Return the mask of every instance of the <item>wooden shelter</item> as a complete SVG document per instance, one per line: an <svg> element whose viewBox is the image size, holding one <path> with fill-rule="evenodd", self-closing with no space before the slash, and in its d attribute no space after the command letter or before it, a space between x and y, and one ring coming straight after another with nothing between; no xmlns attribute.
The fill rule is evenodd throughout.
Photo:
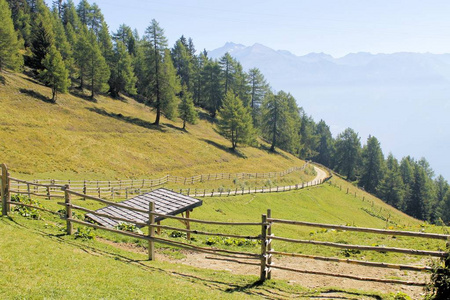
<svg viewBox="0 0 450 300"><path fill-rule="evenodd" d="M121 202L120 203L131 207L145 210L149 210L149 203L154 201L156 213L174 216L178 214L186 213L187 225L189 214L193 209L202 205L202 201L197 199L174 192L164 188L160 188L151 192L143 194ZM147 214L126 209L126 208L112 206L108 206L95 211L97 212L129 220L129 223L147 223L149 220ZM113 228L120 222L106 217L89 214L85 215L92 220L106 227ZM159 216L154 219L159 223L164 217Z"/></svg>

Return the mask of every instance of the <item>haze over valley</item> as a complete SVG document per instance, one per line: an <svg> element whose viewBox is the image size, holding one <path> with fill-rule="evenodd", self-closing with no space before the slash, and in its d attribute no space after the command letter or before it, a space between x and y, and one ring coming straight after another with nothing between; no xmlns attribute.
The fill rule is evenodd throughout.
<svg viewBox="0 0 450 300"><path fill-rule="evenodd" d="M323 53L312 53L302 56L297 56L285 50L275 50L260 44L249 46L228 42L223 47L207 52L211 58L219 58L227 51L242 64L245 70L256 67L260 69L275 91L284 90L293 94L300 106L317 121L324 119L330 127L335 136L349 126L358 132L364 144L369 134L379 138L385 156L391 151L398 159L409 154L417 159L424 157L428 160L437 175L442 174L446 179L450 177L450 160L446 157L450 146L450 117L450 54L411 53L373 54L365 52L353 53L339 58Z"/></svg>

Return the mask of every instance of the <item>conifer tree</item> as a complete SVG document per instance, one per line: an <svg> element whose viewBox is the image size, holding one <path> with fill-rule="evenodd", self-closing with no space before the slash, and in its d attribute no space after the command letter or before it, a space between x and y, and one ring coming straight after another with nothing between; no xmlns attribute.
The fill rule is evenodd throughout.
<svg viewBox="0 0 450 300"><path fill-rule="evenodd" d="M180 117L183 121L183 130L186 130L186 123L195 124L198 117L198 115L195 109L193 101L192 94L190 93L185 85L183 85L182 88L180 95L181 100L178 107L179 115Z"/></svg>
<svg viewBox="0 0 450 300"><path fill-rule="evenodd" d="M348 128L338 135L335 144L336 151L335 154L335 164L337 171L346 176L348 180L356 180L357 170L359 165L361 148L360 139L357 133L351 128Z"/></svg>
<svg viewBox="0 0 450 300"><path fill-rule="evenodd" d="M73 50L71 45L76 45L69 43L67 38L66 31L59 16L57 11L55 9L52 13L53 28L55 35L55 45L57 49L60 53L65 64L66 69L69 71L69 74L73 74L75 71L75 64ZM70 24L67 26L71 26Z"/></svg>
<svg viewBox="0 0 450 300"><path fill-rule="evenodd" d="M308 116L304 110L300 109L299 115L301 120L295 122L296 124L300 124L299 132L298 135L300 140L299 143L298 156L303 159L310 159L317 155L316 149L318 145L319 141L319 137L315 134L316 130L316 125L314 121L311 116ZM294 119L298 119L295 117L294 115ZM292 111L292 109L289 110Z"/></svg>
<svg viewBox="0 0 450 300"><path fill-rule="evenodd" d="M111 74L109 82L111 95L114 97L118 97L120 92L126 92L131 95L136 95L136 87L135 87L137 79L134 73L132 65L132 59L130 55L129 55L125 46L121 41L118 41L115 46L114 53L113 63L111 69Z"/></svg>
<svg viewBox="0 0 450 300"><path fill-rule="evenodd" d="M80 29L80 33L76 37L76 44L74 50L74 55L76 64L78 68L80 83L79 89L83 89L85 86L85 81L87 76L87 72L89 59L89 55L91 50L91 46L89 38L89 34L86 25L82 25Z"/></svg>
<svg viewBox="0 0 450 300"><path fill-rule="evenodd" d="M280 91L276 96L272 92L267 93L262 105L262 128L263 136L270 141L271 144L270 151L274 152L277 146L286 150L292 150L293 142L296 138L295 125L293 115L289 110L289 96L284 91Z"/></svg>
<svg viewBox="0 0 450 300"><path fill-rule="evenodd" d="M40 71L40 76L44 82L52 88L52 101L56 102L58 92L64 93L67 92L67 89L70 84L70 81L68 77L68 72L66 68L61 55L54 45L52 45L48 53L42 62L43 67L44 65L44 70Z"/></svg>
<svg viewBox="0 0 450 300"><path fill-rule="evenodd" d="M201 73L201 78L199 79L201 84L201 91L196 95L200 96L199 100L201 106L207 110L214 119L217 112L222 104L222 91L221 80L220 76L221 72L220 66L217 61L215 61L208 59L203 55L202 57L206 59L205 64Z"/></svg>
<svg viewBox="0 0 450 300"><path fill-rule="evenodd" d="M159 103L155 103L155 108L162 114L170 120L174 120L177 116L177 111L179 98L176 96L181 92L181 87L179 79L176 74L175 68L174 68L169 49L165 49L163 59L161 66L160 87L160 99ZM157 115L158 123L154 123L159 125L159 118Z"/></svg>
<svg viewBox="0 0 450 300"><path fill-rule="evenodd" d="M8 3L4 0L0 0L0 72L6 67L13 69L18 69L22 65L23 59L19 51L20 50L19 43L17 39L17 34L14 29L14 25L11 16L11 12L9 8Z"/></svg>
<svg viewBox="0 0 450 300"><path fill-rule="evenodd" d="M364 146L362 150L362 161L361 176L359 184L361 186L370 193L375 193L378 187L384 176L384 159L380 144L376 138L377 137L369 136L367 141L367 145Z"/></svg>
<svg viewBox="0 0 450 300"><path fill-rule="evenodd" d="M399 166L398 162L390 152L386 161L386 173L384 177L380 183L377 189L377 194L382 200L391 205L401 210L405 210L403 199L404 201L404 186L399 170Z"/></svg>
<svg viewBox="0 0 450 300"><path fill-rule="evenodd" d="M230 89L233 83L234 64L234 60L228 52L227 52L220 58L219 63L221 67L222 73L221 78L222 76L223 91L223 95L226 95Z"/></svg>
<svg viewBox="0 0 450 300"><path fill-rule="evenodd" d="M137 56L136 55L137 42L130 27L122 23L116 33L113 34L113 39L116 43L120 41L125 45L129 54L133 56Z"/></svg>
<svg viewBox="0 0 450 300"><path fill-rule="evenodd" d="M13 20L14 25L14 29L19 33L19 37L18 37L20 45L24 45L25 47L29 47L31 42L30 35L31 37L31 21L30 8L26 0L7 0L8 3L11 10L11 16Z"/></svg>
<svg viewBox="0 0 450 300"><path fill-rule="evenodd" d="M167 47L167 40L164 35L164 31L156 20L154 18L147 29L145 38L148 43L146 43L147 47L147 56L148 60L147 64L150 66L147 77L151 79L148 82L148 86L146 89L148 95L156 110L156 118L154 124L159 126L163 103L167 99L162 99L162 84L163 76L162 65L164 56L164 52ZM170 93L167 94L171 96Z"/></svg>
<svg viewBox="0 0 450 300"><path fill-rule="evenodd" d="M315 133L318 137L318 142L316 150L317 154L314 158L314 162L315 161L325 166L330 167L332 166L332 157L334 150L334 145L332 135L329 126L322 120L320 120L316 127L316 131Z"/></svg>
<svg viewBox="0 0 450 300"><path fill-rule="evenodd" d="M87 49L86 73L86 78L90 84L91 94L91 98L94 98L95 93L108 91L109 87L107 84L110 76L110 71L106 62L102 54L96 38L95 34L91 28L88 34L88 40L89 46Z"/></svg>
<svg viewBox="0 0 450 300"><path fill-rule="evenodd" d="M36 0L35 8L35 12L33 14L32 24L31 41L31 50L33 54L31 58L30 65L36 69L43 70L42 61L46 55L49 51L51 46L54 45L55 41L54 33L52 24L53 24L49 9L44 3L43 0Z"/></svg>
<svg viewBox="0 0 450 300"><path fill-rule="evenodd" d="M233 151L237 147L238 143L243 144L247 144L251 142L253 138L253 129L251 115L248 109L243 104L241 100L232 92L228 92L223 100L222 107L218 114L219 122L218 121L219 131L231 142Z"/></svg>
<svg viewBox="0 0 450 300"><path fill-rule="evenodd" d="M269 87L263 75L258 68L253 68L249 70L248 75L250 87L250 106L252 110L252 114L253 122L255 126L259 126L261 114L260 108L265 95L269 91Z"/></svg>
<svg viewBox="0 0 450 300"><path fill-rule="evenodd" d="M182 41L182 36L175 44L171 52L172 58L177 74L180 78L181 84L186 86L190 91L191 87L191 83L192 63L192 59L189 54L188 50L185 46Z"/></svg>

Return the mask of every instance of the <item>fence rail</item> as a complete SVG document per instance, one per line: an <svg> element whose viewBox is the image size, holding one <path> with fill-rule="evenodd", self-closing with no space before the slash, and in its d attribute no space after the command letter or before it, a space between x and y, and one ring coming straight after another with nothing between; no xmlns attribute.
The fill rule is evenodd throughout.
<svg viewBox="0 0 450 300"><path fill-rule="evenodd" d="M199 182L238 179L251 179L280 178L297 171L303 170L310 164L307 162L302 166L292 167L286 170L278 172L260 173L229 173L207 174L196 175L191 177L184 177L168 175L158 179L136 179L105 181L79 180L55 180L55 179L27 181L11 177L10 178L12 193L32 195L40 197L53 198L63 198L64 196L62 189L65 185L70 185L72 191L76 191L85 195L95 195L99 198L109 198L113 199L117 197L128 198L128 196L150 192L156 187L160 187L169 183L179 183L185 185L191 185ZM203 193L199 191L194 193L197 197L223 194L236 195L247 192L242 192L241 189L235 190L220 191L212 189L202 189ZM182 189L182 193L189 195L192 189ZM286 190L288 187L280 187L280 189ZM288 189L293 189L293 185Z"/></svg>

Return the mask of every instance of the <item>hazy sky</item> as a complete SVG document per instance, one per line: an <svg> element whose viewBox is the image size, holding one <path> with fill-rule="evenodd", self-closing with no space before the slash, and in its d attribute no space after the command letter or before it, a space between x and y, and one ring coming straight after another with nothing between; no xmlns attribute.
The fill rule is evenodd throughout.
<svg viewBox="0 0 450 300"><path fill-rule="evenodd" d="M249 45L260 43L275 49L287 50L298 55L306 54L310 52L325 52L337 57L353 52L365 51L375 53L388 53L404 51L441 53L450 52L450 0L378 0L374 1L354 0L238 0L219 1L203 0L192 1L186 0L97 0L96 2L102 10L111 31L116 31L120 24L125 23L142 35L152 19L156 19L165 30L170 46L183 34L188 37L192 37L197 50L212 50L222 46L228 41ZM74 0L77 5L79 0Z"/></svg>

